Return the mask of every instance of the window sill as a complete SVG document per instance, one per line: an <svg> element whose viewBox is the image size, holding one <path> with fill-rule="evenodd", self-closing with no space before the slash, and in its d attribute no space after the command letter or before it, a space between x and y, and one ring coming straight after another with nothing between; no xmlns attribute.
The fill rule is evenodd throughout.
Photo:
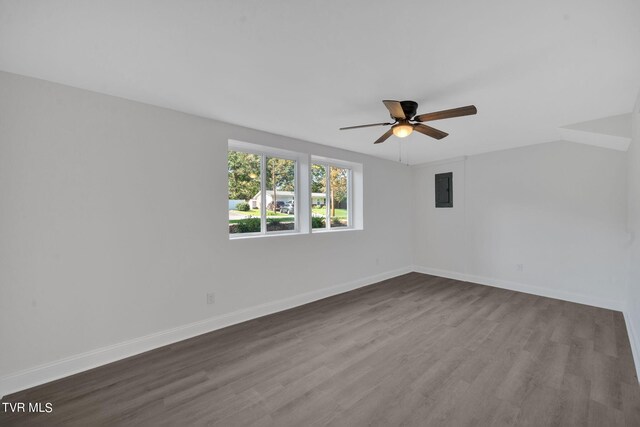
<svg viewBox="0 0 640 427"><path fill-rule="evenodd" d="M339 233L363 231L363 228L358 228L351 227L347 228L321 229L313 229L313 231L307 232L296 231L274 232L270 232L269 234L255 233L247 233L235 235L229 235L229 240L241 240L258 239L275 237L296 236L316 234L326 234Z"/></svg>
<svg viewBox="0 0 640 427"><path fill-rule="evenodd" d="M281 232L274 231L267 234L259 233L238 233L229 235L229 240L238 240L255 239L276 237L304 235L309 233L305 233L298 231L279 231Z"/></svg>
<svg viewBox="0 0 640 427"><path fill-rule="evenodd" d="M343 228L321 229L313 229L311 233L314 234L318 234L337 233L355 231L362 231L363 229L364 228L345 227Z"/></svg>

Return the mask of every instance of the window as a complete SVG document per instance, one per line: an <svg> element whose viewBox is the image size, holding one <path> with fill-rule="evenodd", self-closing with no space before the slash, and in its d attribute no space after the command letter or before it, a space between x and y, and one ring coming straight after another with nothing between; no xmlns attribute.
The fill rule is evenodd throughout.
<svg viewBox="0 0 640 427"><path fill-rule="evenodd" d="M352 222L350 218L350 196L351 188L350 183L352 174L351 169L327 164L314 163L311 167L311 190L312 202L311 206L312 224L312 229L327 229L345 227L350 227Z"/></svg>
<svg viewBox="0 0 640 427"><path fill-rule="evenodd" d="M254 154L237 151L228 151L228 178L229 220L229 234L242 233L260 233L262 229L261 213L259 207L256 201L256 195L259 198L261 187L262 156Z"/></svg>
<svg viewBox="0 0 640 427"><path fill-rule="evenodd" d="M326 166L317 164L313 164L311 168L311 190L312 194L311 213L312 217L311 224L313 229L319 228L323 229L326 228L327 210L328 210L326 196L326 192L327 184L326 180L327 176L326 171Z"/></svg>
<svg viewBox="0 0 640 427"><path fill-rule="evenodd" d="M295 159L284 158L272 156L262 153L253 153L236 150L228 150L228 188L229 210L229 235L250 233L259 234L278 232L296 231L296 173L297 163Z"/></svg>
<svg viewBox="0 0 640 427"><path fill-rule="evenodd" d="M296 162L293 160L271 157L267 157L266 164L266 187L265 191L267 208L266 213L267 232L295 230L295 192Z"/></svg>
<svg viewBox="0 0 640 427"><path fill-rule="evenodd" d="M362 164L353 163L253 144L229 140L228 154L228 225L230 238L304 233L345 229L362 229Z"/></svg>

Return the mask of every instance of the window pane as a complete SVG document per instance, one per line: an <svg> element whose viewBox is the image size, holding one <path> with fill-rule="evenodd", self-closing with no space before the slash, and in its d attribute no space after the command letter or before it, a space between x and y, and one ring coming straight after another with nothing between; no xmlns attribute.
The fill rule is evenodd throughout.
<svg viewBox="0 0 640 427"><path fill-rule="evenodd" d="M296 213L295 204L295 172L296 162L292 160L283 159L271 157L267 157L266 164L266 209L267 232L291 230L295 230L295 217Z"/></svg>
<svg viewBox="0 0 640 427"><path fill-rule="evenodd" d="M322 165L313 164L311 171L311 187L312 197L311 208L312 220L311 224L313 229L320 228L327 228L326 218L327 214L326 197L326 168Z"/></svg>
<svg viewBox="0 0 640 427"><path fill-rule="evenodd" d="M348 226L348 189L349 169L335 167L331 165L330 170L330 208L331 228Z"/></svg>
<svg viewBox="0 0 640 427"><path fill-rule="evenodd" d="M261 232L260 193L261 181L260 183L261 156L252 154L235 151L228 151L228 166L229 234L241 233Z"/></svg>

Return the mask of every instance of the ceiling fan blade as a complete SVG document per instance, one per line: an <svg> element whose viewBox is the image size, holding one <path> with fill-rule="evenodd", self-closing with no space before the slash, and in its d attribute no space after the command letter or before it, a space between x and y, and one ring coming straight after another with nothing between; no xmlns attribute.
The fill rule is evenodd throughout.
<svg viewBox="0 0 640 427"><path fill-rule="evenodd" d="M344 130L360 128L377 126L392 125L392 123L377 123L375 124L357 125L358 126L343 127L338 130Z"/></svg>
<svg viewBox="0 0 640 427"><path fill-rule="evenodd" d="M437 120L457 117L469 115L473 115L477 113L477 109L473 104L468 106L462 107L452 109L429 113L424 114L416 116L413 120L420 122L431 121Z"/></svg>
<svg viewBox="0 0 640 427"><path fill-rule="evenodd" d="M416 124L414 125L413 126L414 130L421 133L431 137L439 140L447 136L448 134L447 133L426 125L422 124Z"/></svg>
<svg viewBox="0 0 640 427"><path fill-rule="evenodd" d="M387 140L393 133L393 130L391 129L390 128L387 132L382 135L379 139L374 142L374 144L378 144L383 142Z"/></svg>
<svg viewBox="0 0 640 427"><path fill-rule="evenodd" d="M406 117L403 109L402 108L401 104L399 101L389 100L384 100L382 101L386 107L389 111L392 117L398 119L406 119Z"/></svg>

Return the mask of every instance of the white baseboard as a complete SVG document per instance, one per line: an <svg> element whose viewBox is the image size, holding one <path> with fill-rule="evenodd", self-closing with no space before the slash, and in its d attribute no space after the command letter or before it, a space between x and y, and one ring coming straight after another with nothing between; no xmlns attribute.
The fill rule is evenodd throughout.
<svg viewBox="0 0 640 427"><path fill-rule="evenodd" d="M637 374L640 373L640 354L638 346L640 342L630 317L630 312L629 308L625 303L620 301L600 298L587 295L522 284L520 283L450 271L420 266L413 266L413 271L426 274L479 284L516 291L546 297L618 311L622 312L626 325L632 353Z"/></svg>
<svg viewBox="0 0 640 427"><path fill-rule="evenodd" d="M640 353L638 347L639 340L630 314L630 307L626 307L626 308L623 312L624 317L628 336L636 370L636 374L639 378L640 383Z"/></svg>
<svg viewBox="0 0 640 427"><path fill-rule="evenodd" d="M113 362L170 344L235 324L305 304L385 280L414 271L421 273L475 283L610 309L623 312L637 372L640 365L640 353L637 346L640 342L629 316L628 309L622 302L562 291L522 284L514 282L419 266L413 266L390 271L330 287L263 304L170 329L72 356L1 377L0 382L0 397Z"/></svg>
<svg viewBox="0 0 640 427"><path fill-rule="evenodd" d="M413 271L426 274L448 278L516 291L551 298L619 311L624 312L625 306L624 302L610 299L595 297L583 294L530 285L504 280L485 277L463 273L420 266L413 266Z"/></svg>
<svg viewBox="0 0 640 427"><path fill-rule="evenodd" d="M45 364L4 376L0 380L0 397L84 371L199 335L249 320L295 307L395 277L413 271L409 266L330 287L259 305L203 320L90 351Z"/></svg>

